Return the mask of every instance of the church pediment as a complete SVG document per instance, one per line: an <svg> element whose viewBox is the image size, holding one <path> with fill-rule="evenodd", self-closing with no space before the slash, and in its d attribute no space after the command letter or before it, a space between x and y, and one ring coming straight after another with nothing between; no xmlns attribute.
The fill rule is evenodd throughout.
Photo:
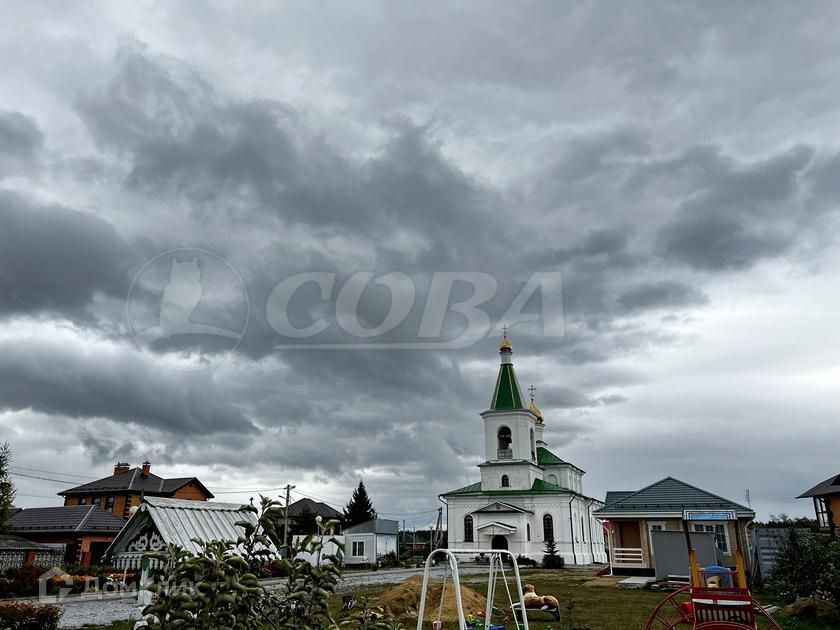
<svg viewBox="0 0 840 630"><path fill-rule="evenodd" d="M503 523L494 521L477 527L476 529L483 534L492 535L508 535L512 534L516 531L516 527Z"/></svg>
<svg viewBox="0 0 840 630"><path fill-rule="evenodd" d="M498 501L497 501L472 512L475 513L524 513L533 514L533 512L514 505Z"/></svg>

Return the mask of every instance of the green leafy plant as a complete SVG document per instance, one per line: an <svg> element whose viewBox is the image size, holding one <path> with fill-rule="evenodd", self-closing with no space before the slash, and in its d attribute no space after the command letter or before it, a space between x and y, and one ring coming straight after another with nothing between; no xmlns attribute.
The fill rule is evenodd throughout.
<svg viewBox="0 0 840 630"><path fill-rule="evenodd" d="M317 520L319 531L284 547L281 538L284 510L278 502L261 496L260 508L245 505L243 509L256 515L256 525L247 519L236 523L244 532L236 541L194 541L200 550L195 554L172 544L165 553L147 555L164 564L159 579L148 587L155 595L155 602L143 609L152 630L251 630L339 628L328 609L328 599L334 594L341 574L339 557L324 554L325 542L341 546L331 535L337 521L322 523L319 516ZM287 577L278 589L269 591L259 583L257 576L264 567L279 566ZM315 558L311 564L307 558Z"/></svg>

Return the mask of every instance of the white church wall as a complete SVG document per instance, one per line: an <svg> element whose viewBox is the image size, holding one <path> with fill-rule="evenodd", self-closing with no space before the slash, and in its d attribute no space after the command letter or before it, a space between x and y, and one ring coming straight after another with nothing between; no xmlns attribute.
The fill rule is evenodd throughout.
<svg viewBox="0 0 840 630"><path fill-rule="evenodd" d="M530 490L533 484L534 479L540 474L538 467L529 463L518 464L483 466L480 468L481 472L481 478L482 490L486 491L513 490ZM510 483L509 488L503 488L501 484L503 474L507 475ZM505 500L503 497L499 500Z"/></svg>

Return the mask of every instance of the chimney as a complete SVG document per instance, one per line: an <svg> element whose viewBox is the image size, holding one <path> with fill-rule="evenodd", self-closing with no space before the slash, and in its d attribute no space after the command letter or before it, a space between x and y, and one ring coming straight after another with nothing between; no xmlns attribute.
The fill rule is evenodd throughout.
<svg viewBox="0 0 840 630"><path fill-rule="evenodd" d="M142 467L142 475L145 476L149 476L151 463L147 460L143 462Z"/></svg>
<svg viewBox="0 0 840 630"><path fill-rule="evenodd" d="M126 472L130 469L128 462L117 462L114 468L114 475L118 475L122 474Z"/></svg>

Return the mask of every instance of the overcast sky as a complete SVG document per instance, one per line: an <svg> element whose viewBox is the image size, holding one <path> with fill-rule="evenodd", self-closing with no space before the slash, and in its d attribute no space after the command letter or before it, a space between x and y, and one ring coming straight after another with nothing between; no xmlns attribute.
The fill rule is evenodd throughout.
<svg viewBox="0 0 840 630"><path fill-rule="evenodd" d="M778 512L813 515L811 503L793 497L840 470L836 456L840 433L838 194L840 190L840 5L832 2L458 3L215 3L187 2L4 3L0 34L0 438L12 444L18 473L79 482L109 474L115 461L151 462L158 475L196 475L223 500L239 501L287 483L340 506L363 478L378 510L418 525L430 522L438 494L476 481L483 450L482 412L489 404L498 364L498 334L451 350L276 350L287 341L267 322L267 302L275 284L300 272L336 272L338 288L356 271L406 274L417 290L405 322L377 342L415 342L432 272L482 272L496 279L499 293L485 306L492 322L509 324L519 382L536 385L551 450L585 470L585 493L637 489L669 475L741 502L748 487L760 518ZM195 320L245 333L241 339L176 336L145 346L132 335L136 321L158 314L166 278L175 263L186 287L197 265L204 291ZM535 271L562 274L565 336L546 336L539 324L500 322L507 307ZM358 341L335 326L336 293L321 301L312 284L294 296L288 318L299 328L324 317L333 343ZM68 483L16 477L20 506L52 505ZM359 305L359 321L373 327L388 313L389 292L372 286ZM451 340L465 322L448 316L444 333ZM163 254L175 248L199 248L211 254ZM526 308L539 311L539 295Z"/></svg>

